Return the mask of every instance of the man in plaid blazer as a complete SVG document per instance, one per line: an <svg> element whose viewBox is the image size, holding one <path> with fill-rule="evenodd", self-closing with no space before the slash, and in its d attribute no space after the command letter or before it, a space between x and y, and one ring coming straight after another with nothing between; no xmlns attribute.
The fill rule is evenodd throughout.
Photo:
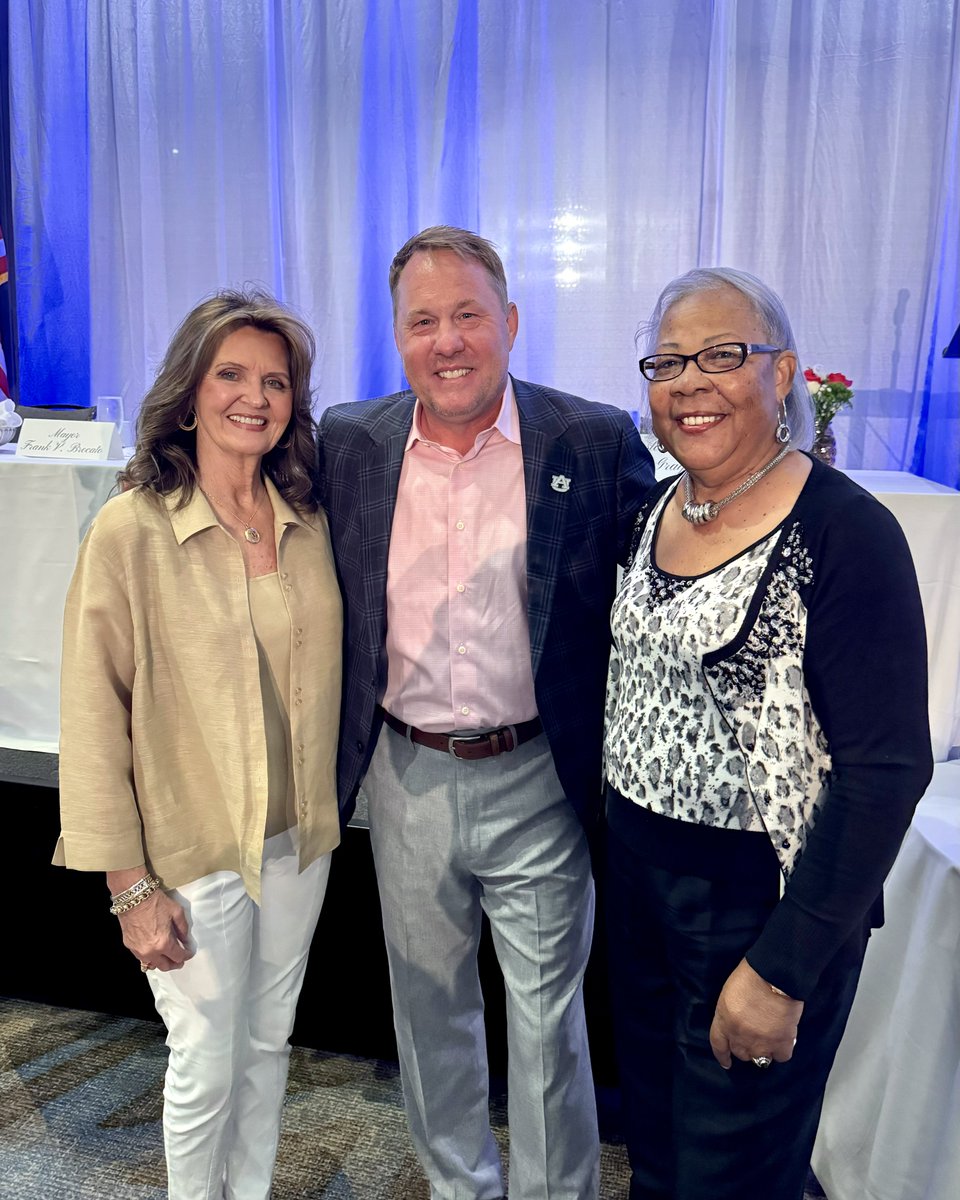
<svg viewBox="0 0 960 1200"><path fill-rule="evenodd" d="M367 800L387 946L405 1105L414 1143L437 1200L490 1200L505 1194L499 1158L489 1125L486 1055L476 960L482 910L488 914L506 989L509 1063L510 1191L514 1200L589 1200L597 1195L599 1150L581 987L593 929L593 891L587 838L600 818L602 718L609 639L608 615L636 509L654 477L650 458L626 413L509 377L506 367L519 322L496 250L476 234L444 226L425 230L400 249L390 270L397 340L411 392L327 409L320 422L319 477L345 603L345 685L339 764L341 803L349 814L361 783Z"/></svg>

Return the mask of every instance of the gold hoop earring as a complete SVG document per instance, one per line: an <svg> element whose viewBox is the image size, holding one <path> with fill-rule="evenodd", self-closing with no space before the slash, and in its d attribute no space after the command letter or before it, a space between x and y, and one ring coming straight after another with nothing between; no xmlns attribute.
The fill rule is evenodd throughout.
<svg viewBox="0 0 960 1200"><path fill-rule="evenodd" d="M198 423L198 419L195 410L190 410L191 418L185 423L182 421L179 422L179 428L183 431L187 432L195 430Z"/></svg>

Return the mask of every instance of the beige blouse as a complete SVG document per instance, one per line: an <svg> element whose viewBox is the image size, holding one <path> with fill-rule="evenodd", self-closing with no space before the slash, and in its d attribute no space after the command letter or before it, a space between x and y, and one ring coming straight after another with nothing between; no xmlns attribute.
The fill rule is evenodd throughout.
<svg viewBox="0 0 960 1200"><path fill-rule="evenodd" d="M176 499L133 489L106 502L85 538L67 597L62 661L60 767L61 831L53 862L80 870L119 870L145 862L166 887L175 887L221 869L237 870L252 898L260 900L260 868L268 805L267 737L261 693L259 656L251 616L242 550L220 525L200 490L177 512ZM301 869L339 843L335 774L341 674L341 606L325 516L297 514L266 479L275 515L279 585L289 621L290 663L285 700L290 722L293 803L299 828Z"/></svg>
<svg viewBox="0 0 960 1200"><path fill-rule="evenodd" d="M251 615L258 651L261 697L263 705L267 753L267 808L265 837L270 838L297 824L293 777L290 769L291 747L290 721L285 699L290 689L290 625L278 572L271 573L249 579L248 588Z"/></svg>

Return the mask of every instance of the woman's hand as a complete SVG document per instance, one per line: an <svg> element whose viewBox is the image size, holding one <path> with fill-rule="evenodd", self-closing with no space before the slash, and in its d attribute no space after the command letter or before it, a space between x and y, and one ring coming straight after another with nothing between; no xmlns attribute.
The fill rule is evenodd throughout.
<svg viewBox="0 0 960 1200"><path fill-rule="evenodd" d="M118 917L121 927L124 945L133 953L145 969L157 969L163 971L179 969L195 953L188 943L188 923L182 907L162 890L158 890L140 904Z"/></svg>
<svg viewBox="0 0 960 1200"><path fill-rule="evenodd" d="M156 891L141 903L118 916L124 944L139 961L144 969L174 970L180 968L196 952L189 946L189 933L187 919L182 907L161 889ZM136 867L107 873L107 884L111 894L116 895L130 887L146 874L146 867L142 864Z"/></svg>
<svg viewBox="0 0 960 1200"><path fill-rule="evenodd" d="M719 998L710 1031L710 1040L714 1055L724 1069L730 1068L733 1057L747 1061L764 1055L776 1062L787 1062L792 1055L804 1002L775 993L769 984L756 973L745 960L741 961L726 981Z"/></svg>

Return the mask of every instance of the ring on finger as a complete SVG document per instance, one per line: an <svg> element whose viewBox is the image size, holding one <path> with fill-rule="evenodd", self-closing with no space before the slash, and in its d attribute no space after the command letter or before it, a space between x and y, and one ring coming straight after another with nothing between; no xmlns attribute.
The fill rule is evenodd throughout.
<svg viewBox="0 0 960 1200"><path fill-rule="evenodd" d="M146 972L153 969L151 965L145 962L141 961L140 964L140 968L142 972Z"/></svg>
<svg viewBox="0 0 960 1200"><path fill-rule="evenodd" d="M766 1055L760 1055L758 1056L752 1057L751 1061L757 1068L764 1069L768 1068L772 1065L773 1059Z"/></svg>

